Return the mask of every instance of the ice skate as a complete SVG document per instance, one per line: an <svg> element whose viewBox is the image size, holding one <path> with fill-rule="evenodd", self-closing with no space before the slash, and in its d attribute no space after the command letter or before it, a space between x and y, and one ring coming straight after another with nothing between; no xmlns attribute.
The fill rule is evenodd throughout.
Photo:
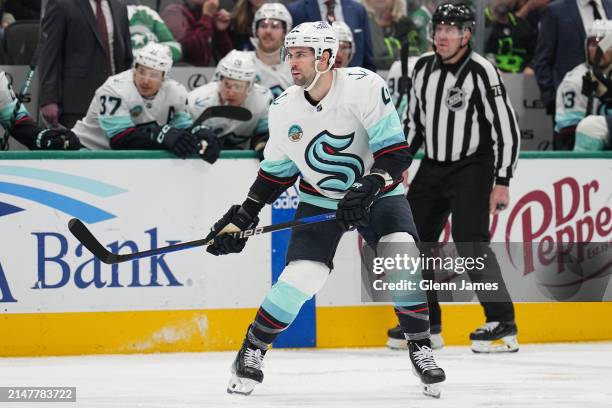
<svg viewBox="0 0 612 408"><path fill-rule="evenodd" d="M386 345L389 348L393 350L408 350L408 344L402 331L399 325L395 327L388 330L388 339ZM435 350L443 348L444 344L444 341L440 331L434 332L434 329L432 327L430 338L431 344L431 348Z"/></svg>
<svg viewBox="0 0 612 408"><path fill-rule="evenodd" d="M436 398L440 398L441 393L437 384L446 380L445 373L436 363L434 359L431 343L429 339L423 339L425 340L413 341L408 342L408 347L413 369L413 373L420 379L424 395Z"/></svg>
<svg viewBox="0 0 612 408"><path fill-rule="evenodd" d="M262 370L265 351L255 347L245 339L245 340L234 361L231 368L232 376L228 385L227 392L233 394L250 395L253 391L256 385L263 382L264 375Z"/></svg>
<svg viewBox="0 0 612 408"><path fill-rule="evenodd" d="M470 334L470 339L473 343L471 348L474 353L487 353L516 352L520 349L517 339L517 328L515 322L487 322Z"/></svg>

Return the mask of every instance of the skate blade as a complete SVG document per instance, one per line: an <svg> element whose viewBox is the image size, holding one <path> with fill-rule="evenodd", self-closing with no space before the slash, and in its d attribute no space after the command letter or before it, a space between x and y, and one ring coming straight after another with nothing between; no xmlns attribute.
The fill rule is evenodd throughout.
<svg viewBox="0 0 612 408"><path fill-rule="evenodd" d="M386 345L389 349L396 350L407 350L408 348L407 344L407 340L403 339L397 339L389 337L388 338Z"/></svg>
<svg viewBox="0 0 612 408"><path fill-rule="evenodd" d="M422 391L425 396L428 396L434 398L439 399L441 395L441 392L437 384L421 384L422 388Z"/></svg>
<svg viewBox="0 0 612 408"><path fill-rule="evenodd" d="M427 384L423 382L422 381L418 373L414 367L413 365L412 369L412 373L419 379L422 392L425 396L427 396L439 399L441 394L441 393L440 389L438 385L440 383L435 383ZM440 382L444 381L445 380L441 380Z"/></svg>
<svg viewBox="0 0 612 408"><path fill-rule="evenodd" d="M259 384L258 382L247 378L241 378L233 374L229 382L227 389L227 394L236 394L248 396L252 393L256 385Z"/></svg>
<svg viewBox="0 0 612 408"><path fill-rule="evenodd" d="M516 336L507 336L501 339L493 341L478 341L476 340L472 341L472 346L471 348L474 353L495 353L514 352L518 352L519 348L519 345L517 341Z"/></svg>

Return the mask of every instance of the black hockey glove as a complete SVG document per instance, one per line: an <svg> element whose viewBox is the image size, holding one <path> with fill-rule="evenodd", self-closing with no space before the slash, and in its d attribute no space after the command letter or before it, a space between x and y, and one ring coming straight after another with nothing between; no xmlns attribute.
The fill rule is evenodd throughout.
<svg viewBox="0 0 612 408"><path fill-rule="evenodd" d="M349 189L343 198L340 200L336 214L336 218L343 226L347 230L354 226L357 227L365 227L369 224L370 207L382 193L384 188L384 181L382 177L375 175L368 175L357 180Z"/></svg>
<svg viewBox="0 0 612 408"><path fill-rule="evenodd" d="M220 154L221 148L221 144L219 139L215 133L211 129L207 127L198 125L192 128L191 132L197 139L201 143L202 141L206 142L206 147L199 150L199 154L202 159L212 164L217 160Z"/></svg>
<svg viewBox="0 0 612 408"><path fill-rule="evenodd" d="M215 223L205 240L215 240L212 244L207 246L206 251L216 256L232 253L240 253L244 248L248 238L237 239L224 232L227 231L232 232L236 230L245 230L253 228L258 224L260 218L256 217L252 218L240 205L233 205L229 210L219 221Z"/></svg>
<svg viewBox="0 0 612 408"><path fill-rule="evenodd" d="M582 84L581 93L586 96L588 97L595 94L595 93L597 89L597 83L592 77L589 71L583 75L582 80Z"/></svg>
<svg viewBox="0 0 612 408"><path fill-rule="evenodd" d="M187 129L181 129L175 128L169 125L165 125L160 130L156 138L157 142L161 144L166 149L183 159L197 152L199 140Z"/></svg>
<svg viewBox="0 0 612 408"><path fill-rule="evenodd" d="M79 139L71 130L65 129L45 129L36 134L35 147L36 150L78 150L82 147Z"/></svg>

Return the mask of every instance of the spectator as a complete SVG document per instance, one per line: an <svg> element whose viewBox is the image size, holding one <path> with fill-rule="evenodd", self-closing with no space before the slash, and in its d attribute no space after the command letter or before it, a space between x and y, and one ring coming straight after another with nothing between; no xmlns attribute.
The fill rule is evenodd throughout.
<svg viewBox="0 0 612 408"><path fill-rule="evenodd" d="M555 130L567 146L579 151L594 151L610 149L610 130L612 123L612 82L610 78L610 71L612 67L612 47L604 53L598 62L595 56L599 42L608 35L612 35L612 20L597 20L587 29L587 42L586 47L587 61L577 66L566 74L557 91L556 100Z"/></svg>
<svg viewBox="0 0 612 408"><path fill-rule="evenodd" d="M546 7L541 20L534 62L534 68L542 100L548 112L554 116L555 92L566 73L585 60L584 46L585 38L585 30L596 18L610 18L612 14L612 0L596 0L592 2L588 0L556 0ZM553 149L558 150L570 149L570 146L564 146L561 139L556 134L553 138Z"/></svg>
<svg viewBox="0 0 612 408"><path fill-rule="evenodd" d="M285 34L291 30L292 26L292 19L286 7L279 3L269 3L263 5L256 13L254 18L252 30L256 33L257 37L253 42L257 45L253 57L255 63L256 77L255 81L259 84L270 89L275 98L279 96L284 90L293 85L293 80L289 66L286 62L281 61L281 48L284 42Z"/></svg>
<svg viewBox="0 0 612 408"><path fill-rule="evenodd" d="M352 29L355 48L355 52L351 61L350 66L360 66L375 71L376 67L373 60L371 37L370 32L367 13L363 5L353 0L297 0L287 6L287 7L292 16L294 27L304 22L323 21L333 22L334 21L343 21Z"/></svg>
<svg viewBox="0 0 612 408"><path fill-rule="evenodd" d="M410 17L416 27L413 35L412 33L411 44L414 44L410 51L411 55L419 55L431 50L431 36L429 32L429 27L433 13L437 7L438 1L436 0L424 0L422 5L411 14Z"/></svg>
<svg viewBox="0 0 612 408"><path fill-rule="evenodd" d="M184 86L166 76L172 65L172 57L170 49L164 45L152 42L143 47L136 56L134 67L110 78L98 89L83 120L78 121L73 130L80 138L84 146L90 149L165 149L184 159L200 150L198 144L205 140L208 147L201 154L202 159L212 163L217 159L220 151L217 139L211 130L198 126L194 127L186 105L187 91Z"/></svg>
<svg viewBox="0 0 612 408"><path fill-rule="evenodd" d="M369 22L373 51L374 62L378 70L388 70L393 62L399 58L401 47L401 39L398 38L398 24L401 20L403 24L407 24L412 25L412 22L406 19L407 14L405 0L364 0L364 5L368 13ZM409 29L404 31L409 32L414 30Z"/></svg>
<svg viewBox="0 0 612 408"><path fill-rule="evenodd" d="M91 0L87 2L79 0L49 0L41 26L43 40L40 45L40 57L38 62L40 69L40 103L42 116L51 127L57 127L60 123L70 129L78 119L83 117L96 89L111 75L129 68L133 59L131 47L126 6L118 0Z"/></svg>
<svg viewBox="0 0 612 408"><path fill-rule="evenodd" d="M162 13L162 17L170 29L176 40L182 45L184 62L197 66L212 66L233 48L228 29L230 22L230 15L227 10L219 9L219 0L183 0L181 4L169 4Z"/></svg>
<svg viewBox="0 0 612 408"><path fill-rule="evenodd" d="M230 35L231 35L234 48L240 50L253 50L254 46L251 42L251 38L256 36L252 29L252 25L255 14L265 2L265 0L239 0L236 4L231 15Z"/></svg>
<svg viewBox="0 0 612 408"><path fill-rule="evenodd" d="M535 51L535 44L537 40L537 30L531 26L527 20L515 12L516 0L493 0L490 6L485 9L486 22L490 32L485 45L485 56L503 72L533 74L531 64ZM522 15L526 15L526 11L522 11ZM527 8L527 2L523 9Z"/></svg>
<svg viewBox="0 0 612 408"><path fill-rule="evenodd" d="M139 4L140 0L129 0L127 8L130 28L132 51L135 53L149 42L156 42L166 45L171 49L174 63L178 62L182 56L182 52L180 44L176 42L172 34L157 12L147 6Z"/></svg>
<svg viewBox="0 0 612 408"><path fill-rule="evenodd" d="M255 67L251 52L233 50L219 62L216 71L217 81L206 84L190 92L188 96L189 109L193 119L198 118L206 108L219 105L240 106L249 110L252 114L252 118L245 122L221 118L212 118L205 124L213 128L221 140L224 149L248 149L255 150L263 159L263 151L269 136L268 127L268 109L273 99L272 93L267 88L254 83L255 79Z"/></svg>

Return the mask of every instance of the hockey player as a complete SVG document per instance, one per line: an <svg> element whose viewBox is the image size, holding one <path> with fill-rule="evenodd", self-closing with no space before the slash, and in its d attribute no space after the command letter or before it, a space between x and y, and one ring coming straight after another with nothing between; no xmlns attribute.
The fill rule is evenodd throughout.
<svg viewBox="0 0 612 408"><path fill-rule="evenodd" d="M354 40L352 32L349 26L345 22L339 21L333 21L332 26L339 40L339 47L335 62L334 68L344 68L348 67L354 53Z"/></svg>
<svg viewBox="0 0 612 408"><path fill-rule="evenodd" d="M194 120L208 107L219 105L241 106L249 110L252 114L251 120L245 122L234 120L218 118L211 118L207 123L214 131L224 149L250 149L254 150L263 157L263 152L268 136L268 110L273 98L271 91L265 87L254 83L255 77L255 67L252 52L233 50L220 61L216 69L216 81L204 85L188 93L188 103L190 112Z"/></svg>
<svg viewBox="0 0 612 408"><path fill-rule="evenodd" d="M80 141L72 131L65 129L48 129L40 128L30 116L25 106L22 103L15 114L15 107L18 102L10 82L5 72L0 71L0 123L5 131L5 135L0 135L0 150L8 149L8 138L11 136L31 150L77 150L81 148Z"/></svg>
<svg viewBox="0 0 612 408"><path fill-rule="evenodd" d="M248 239L235 239L224 232L251 229L259 223L258 214L266 204L270 204L300 176L300 201L295 218L318 215L335 209L338 220L306 225L292 231L284 271L268 293L247 331L243 344L234 362L228 392L248 395L263 380L262 361L274 339L291 324L303 304L321 289L333 267L333 259L340 238L349 227L356 227L373 248L384 250L389 242L415 243L416 231L409 207L402 195L401 173L412 162L399 118L390 100L389 92L383 79L373 72L359 67L339 69L333 69L339 41L328 22L301 23L286 36L284 53L296 85L289 88L274 101L269 112L270 138L256 179L242 205L233 205L213 227L206 239L215 240L206 250L216 256L242 252ZM439 393L435 384L445 380L444 371L436 365L430 346L428 312L425 295L418 292L419 302L396 304L395 310L407 340L414 371L421 381L426 394L438 397Z"/></svg>
<svg viewBox="0 0 612 408"><path fill-rule="evenodd" d="M566 74L558 88L556 98L555 131L577 151L588 151L610 149L611 145L609 129L612 124L612 92L610 74L612 67L612 48L608 49L596 64L595 55L599 43L607 36L612 34L612 21L606 20L595 20L587 31L587 38L585 43L586 61L577 66Z"/></svg>
<svg viewBox="0 0 612 408"><path fill-rule="evenodd" d="M166 76L172 65L172 54L167 46L152 42L143 47L137 54L133 68L111 77L97 90L89 107L86 117L76 123L73 130L80 138L84 146L92 150L107 149L165 149L183 158L199 152L202 159L212 163L219 157L220 146L215 135L210 129L200 126L194 127L187 105L187 91L182 85ZM208 147L204 150L200 150L199 144L203 139Z"/></svg>
<svg viewBox="0 0 612 408"><path fill-rule="evenodd" d="M286 33L290 31L292 27L292 18L286 7L280 3L265 3L256 11L252 25L252 31L256 37L251 39L255 46L254 57L256 73L256 83L257 83L270 89L275 98L279 95L286 89L293 84L291 74L288 65L282 62L280 58L280 52Z"/></svg>

